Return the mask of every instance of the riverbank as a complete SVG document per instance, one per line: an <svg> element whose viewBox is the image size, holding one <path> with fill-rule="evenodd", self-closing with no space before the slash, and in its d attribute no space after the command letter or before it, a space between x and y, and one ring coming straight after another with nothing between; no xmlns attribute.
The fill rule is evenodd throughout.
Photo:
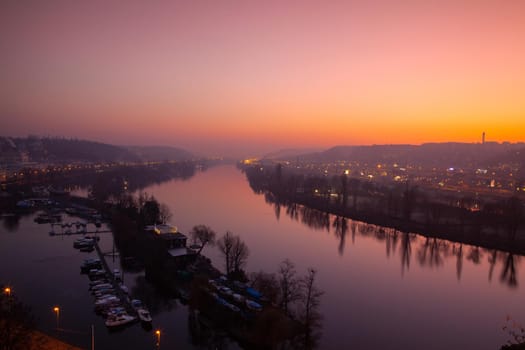
<svg viewBox="0 0 525 350"><path fill-rule="evenodd" d="M491 250L495 249L525 256L525 217L523 200L516 196L503 199L486 198L483 203L479 198L475 206L469 206L468 197L451 198L447 195L436 192L426 192L408 184L404 188L394 185L386 186L371 182L362 183L356 179L316 177L307 177L284 171L282 167L240 166L255 194L263 194L267 203L274 206L276 213L280 213L280 207L286 208L286 213L293 217L300 207L307 208L315 226L330 225L328 218L325 214L367 223L407 233L416 233L427 237L440 239L482 247Z"/></svg>

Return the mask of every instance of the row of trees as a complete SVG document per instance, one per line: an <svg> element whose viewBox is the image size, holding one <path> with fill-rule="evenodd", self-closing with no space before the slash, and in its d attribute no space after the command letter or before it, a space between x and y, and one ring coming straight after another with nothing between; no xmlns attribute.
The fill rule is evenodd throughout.
<svg viewBox="0 0 525 350"><path fill-rule="evenodd" d="M305 276L298 276L295 264L288 259L286 259L279 264L277 273L268 273L261 271L250 274L250 280L254 287L262 292L269 300L273 304L278 306L289 318L299 321L301 328L300 332L301 336L296 345L300 348L307 349L315 348L321 336L322 322L322 315L320 311L321 296L325 293L319 289L316 284L317 272L314 268L308 268Z"/></svg>
<svg viewBox="0 0 525 350"><path fill-rule="evenodd" d="M244 270L249 254L249 248L240 237L228 231L218 239L216 233L206 225L197 225L191 230L190 235L194 243L199 246L198 255L206 245L216 245L223 256L226 274L230 280L237 280L250 283L253 287L261 292L267 299L270 305L276 305L281 309L285 316L298 321L301 326L301 337L295 347L303 349L313 349L318 342L320 335L322 317L319 308L323 293L316 285L317 271L312 268L308 269L306 275L299 278L294 263L287 259L280 263L277 274L260 271L253 273L247 278ZM282 332L271 328L267 323L277 326L281 324L279 315L270 312L261 318L269 317L273 322L261 321L259 326L267 332ZM270 341L260 339L257 341ZM260 326L261 322L266 325ZM266 339L268 334L264 334Z"/></svg>
<svg viewBox="0 0 525 350"><path fill-rule="evenodd" d="M244 281L246 280L246 275L244 269L245 266L250 253L247 245L242 241L240 237L228 231L218 239L216 239L217 234L210 228L204 225L198 225L193 227L190 235L194 243L199 246L197 254L200 254L203 248L207 245L217 245L224 258L226 274L229 278Z"/></svg>
<svg viewBox="0 0 525 350"><path fill-rule="evenodd" d="M331 177L317 176L304 176L291 171L288 172L279 164L274 167L247 166L244 169L251 187L257 193L264 193L278 207L282 204L287 206L292 203L298 203L321 211L408 231L425 232L432 234L436 233L448 239L463 236L471 243L481 243L483 235L491 235L500 240L500 246L517 241L524 227L525 215L525 207L522 199L516 195L507 198L475 199L466 193L461 197L444 192L427 192L409 182L388 184L362 180L344 175Z"/></svg>

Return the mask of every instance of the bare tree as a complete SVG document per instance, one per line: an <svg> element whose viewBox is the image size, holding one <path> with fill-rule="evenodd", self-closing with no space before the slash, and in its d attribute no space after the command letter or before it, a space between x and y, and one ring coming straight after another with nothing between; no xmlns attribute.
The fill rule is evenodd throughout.
<svg viewBox="0 0 525 350"><path fill-rule="evenodd" d="M315 283L316 281L316 275L317 271L313 268L309 268L306 276L303 277L300 282L303 291L302 298L302 307L300 311L300 320L302 321L304 328L304 338L303 349L311 349L315 348L318 340L319 340L322 326L321 319L322 321L322 316L319 310L321 298L324 293L323 291L319 290Z"/></svg>
<svg viewBox="0 0 525 350"><path fill-rule="evenodd" d="M275 274L271 273L267 273L263 271L257 272L251 272L249 279L251 281L252 287L259 291L272 303L277 301L279 293L279 284Z"/></svg>
<svg viewBox="0 0 525 350"><path fill-rule="evenodd" d="M350 178L349 181L350 191L352 195L353 201L352 209L355 211L357 211L357 198L359 190L360 184L360 180L356 178Z"/></svg>
<svg viewBox="0 0 525 350"><path fill-rule="evenodd" d="M229 275L234 272L240 272L246 263L247 259L249 255L249 250L246 244L241 240L239 236L233 235L231 232L227 231L225 235L220 238L217 242L219 249L224 256L225 260L226 274Z"/></svg>
<svg viewBox="0 0 525 350"><path fill-rule="evenodd" d="M278 278L280 294L280 306L288 316L291 314L290 305L301 298L301 293L299 281L296 276L295 264L288 259L286 259L279 265Z"/></svg>
<svg viewBox="0 0 525 350"><path fill-rule="evenodd" d="M234 243L234 237L235 237L231 232L227 231L217 242L217 245L219 249L224 256L225 260L226 274L229 275L231 271L231 259Z"/></svg>
<svg viewBox="0 0 525 350"><path fill-rule="evenodd" d="M249 254L249 250L246 244L241 240L239 236L235 236L234 244L232 252L232 262L231 267L233 268L233 272L241 272L247 261Z"/></svg>
<svg viewBox="0 0 525 350"><path fill-rule="evenodd" d="M216 233L212 229L207 226L203 225L195 225L190 233L190 234L194 242L199 243L200 247L197 254L200 254L205 245L208 244L213 245L215 242Z"/></svg>
<svg viewBox="0 0 525 350"><path fill-rule="evenodd" d="M413 186L410 186L408 180L405 185L405 190L403 194L403 217L404 219L409 221L410 220L416 204L416 200L418 195L417 187Z"/></svg>
<svg viewBox="0 0 525 350"><path fill-rule="evenodd" d="M173 216L169 206L164 203L161 203L159 209L159 217L162 224L166 224L172 217Z"/></svg>

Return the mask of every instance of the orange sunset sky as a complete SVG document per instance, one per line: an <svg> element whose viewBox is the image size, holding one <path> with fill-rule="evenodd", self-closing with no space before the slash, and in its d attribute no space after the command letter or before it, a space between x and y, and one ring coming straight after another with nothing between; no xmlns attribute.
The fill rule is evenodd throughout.
<svg viewBox="0 0 525 350"><path fill-rule="evenodd" d="M262 152L291 147L327 147L343 144L378 144L458 141L478 143L484 130L489 141L525 141L525 1L514 0L430 1L216 1L45 1L3 0L0 5L0 136L24 136L30 134L83 138L116 144L171 145L209 154Z"/></svg>

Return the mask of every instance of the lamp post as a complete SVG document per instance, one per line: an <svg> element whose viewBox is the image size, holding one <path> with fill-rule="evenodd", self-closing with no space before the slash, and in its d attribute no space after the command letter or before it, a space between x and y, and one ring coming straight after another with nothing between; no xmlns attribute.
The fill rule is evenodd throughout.
<svg viewBox="0 0 525 350"><path fill-rule="evenodd" d="M157 329L155 332L155 333L157 340L156 346L160 349L160 337L161 333L160 330Z"/></svg>
<svg viewBox="0 0 525 350"><path fill-rule="evenodd" d="M91 325L91 350L94 350L95 349L95 345L94 341L95 343L94 334L94 325Z"/></svg>
<svg viewBox="0 0 525 350"><path fill-rule="evenodd" d="M5 287L4 290L4 294L8 295L7 296L7 309L9 313L11 310L11 303L12 305L11 297L11 293L12 291L10 287Z"/></svg>
<svg viewBox="0 0 525 350"><path fill-rule="evenodd" d="M58 331L59 328L59 320L60 308L57 306L56 305L53 309L53 310L56 314L56 327Z"/></svg>

